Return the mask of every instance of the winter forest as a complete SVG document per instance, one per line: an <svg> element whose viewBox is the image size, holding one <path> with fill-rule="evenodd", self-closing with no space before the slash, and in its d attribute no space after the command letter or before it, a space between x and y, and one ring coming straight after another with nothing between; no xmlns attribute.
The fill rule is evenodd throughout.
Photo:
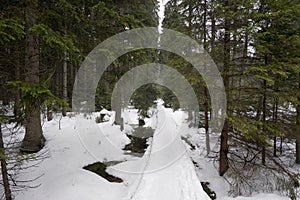
<svg viewBox="0 0 300 200"><path fill-rule="evenodd" d="M300 0L100 0L1 0L0 7L0 160L1 164L0 197L5 200L97 200L262 200L300 200ZM224 105L217 110L215 105Z"/></svg>

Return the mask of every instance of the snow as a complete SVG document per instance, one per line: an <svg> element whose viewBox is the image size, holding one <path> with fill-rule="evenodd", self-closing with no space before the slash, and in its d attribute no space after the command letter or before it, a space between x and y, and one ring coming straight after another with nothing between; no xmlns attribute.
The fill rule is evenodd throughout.
<svg viewBox="0 0 300 200"><path fill-rule="evenodd" d="M101 114L105 114L106 116L106 114L110 115L112 113L106 109L102 109L99 113Z"/></svg>
<svg viewBox="0 0 300 200"><path fill-rule="evenodd" d="M238 200L289 200L289 198L280 196L276 194L258 194L251 197L238 197L234 198L226 197L221 198L221 200L233 200L231 199Z"/></svg>
<svg viewBox="0 0 300 200"><path fill-rule="evenodd" d="M38 187L27 189L16 194L15 200L80 200L85 199L92 200L96 199L115 200L199 200L206 200L210 199L203 190L200 181L209 181L211 187L217 194L218 200L288 200L288 198L275 194L258 194L251 197L228 197L229 186L225 180L219 177L213 163L201 156L201 147L195 152L190 152L180 138L181 135L188 135L192 138L203 137L201 130L190 130L185 122L186 113L179 111L174 112L170 109L165 108L158 102L158 108L146 123L147 126L156 127L155 133L143 157L136 157L124 154L123 147L130 142L125 133L129 133L133 129L128 125L137 123L137 109L126 109L123 114L126 129L121 133L119 126L113 125L113 119L107 122L96 124L95 119L100 113L94 113L90 115L79 115L66 117L56 116L52 121L44 123L43 128L44 134L47 140L46 145L40 153L48 156L35 167L27 169L18 175L20 180L30 180L42 176L30 184ZM108 168L107 172L124 179L124 183L115 183L109 182L96 174L81 168L98 161L124 161ZM197 170L191 161L191 156L201 166ZM30 161L24 165L30 165L35 161ZM198 146L205 146L204 142ZM59 131L59 122L62 126Z"/></svg>
<svg viewBox="0 0 300 200"><path fill-rule="evenodd" d="M200 181L199 181L192 163L186 152L185 147L180 139L180 135L175 122L171 117L167 117L167 110L162 105L158 105L157 119L158 123L156 131L155 131L152 143L143 158L129 163L129 167L124 163L111 169L110 172L111 172L121 177L125 174L117 173L115 172L128 172L132 166L143 166L140 176L141 177L135 176L133 183L130 184L129 189L129 194L123 199L142 200L162 199L183 200L208 200L210 199L207 194L203 191ZM130 181L129 177L127 177L128 181Z"/></svg>

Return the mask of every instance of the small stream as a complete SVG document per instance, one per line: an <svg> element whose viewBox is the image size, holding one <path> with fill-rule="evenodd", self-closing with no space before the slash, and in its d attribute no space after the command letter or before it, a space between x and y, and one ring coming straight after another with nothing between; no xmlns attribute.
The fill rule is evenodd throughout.
<svg viewBox="0 0 300 200"><path fill-rule="evenodd" d="M132 141L127 145L123 148L125 156L126 155L130 155L134 157L142 157L144 154L148 146L147 142L148 138L152 137L154 133L154 129L147 127L137 126L139 127L134 128L134 131L126 136ZM83 169L91 171L104 178L110 182L115 182L120 183L124 181L121 178L111 175L106 172L107 167L119 164L120 163L124 162L124 160L122 161L116 161L100 162L96 162L92 164L83 167Z"/></svg>
<svg viewBox="0 0 300 200"><path fill-rule="evenodd" d="M127 155L131 155L137 157L142 157L144 154L148 146L147 140L149 139L147 138L153 137L154 131L155 130L150 127L144 127L138 126L140 127L135 128L133 132L129 135L126 136L132 141L124 147L123 150L125 150L125 154Z"/></svg>

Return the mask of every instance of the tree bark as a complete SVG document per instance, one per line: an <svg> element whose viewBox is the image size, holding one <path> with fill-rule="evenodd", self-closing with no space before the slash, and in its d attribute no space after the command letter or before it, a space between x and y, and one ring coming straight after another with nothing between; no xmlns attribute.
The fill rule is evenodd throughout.
<svg viewBox="0 0 300 200"><path fill-rule="evenodd" d="M296 140L296 163L299 164L300 164L300 127L299 129L300 125L300 106L299 104L300 100L300 96L298 92L298 103L296 107L297 116L296 123L297 127ZM298 87L300 91L300 72L298 75Z"/></svg>
<svg viewBox="0 0 300 200"><path fill-rule="evenodd" d="M225 119L224 127L223 128L221 134L221 141L220 154L220 158L219 175L222 176L223 176L229 168L228 155L229 148L228 143L228 134L229 130L228 119Z"/></svg>
<svg viewBox="0 0 300 200"><path fill-rule="evenodd" d="M204 85L204 95L205 101L204 99L205 115L205 127L206 143L206 147L207 155L209 155L211 150L210 145L209 127L209 115L208 117L209 111L209 104L208 99L209 97L207 88ZM207 0L204 0L203 11L204 9L203 18L203 25L202 23L203 29L203 40L204 48L207 52L207 36L206 38L207 30L206 24L207 20Z"/></svg>
<svg viewBox="0 0 300 200"><path fill-rule="evenodd" d="M67 85L68 81L67 76L68 75L67 70L67 52L65 52L63 63L63 81L62 79L63 85L63 98L66 102L68 99L68 93L67 89L68 91ZM66 109L67 108L63 107L62 114L64 116L66 116Z"/></svg>
<svg viewBox="0 0 300 200"><path fill-rule="evenodd" d="M117 97L115 106L117 107L113 108L114 110L115 108L115 119L114 123L117 125L120 125L120 130L122 131L124 130L124 126L123 119L121 116L122 110L122 94L118 94Z"/></svg>
<svg viewBox="0 0 300 200"><path fill-rule="evenodd" d="M273 116L274 124L277 124L278 114L278 101L277 94L276 95L274 98ZM273 156L276 157L277 155L277 137L275 134L274 138L273 149ZM278 93L278 91L279 91L277 82L275 82L275 87L274 85L275 92Z"/></svg>
<svg viewBox="0 0 300 200"><path fill-rule="evenodd" d="M298 132L297 134L296 138L297 136L296 143L296 163L299 164L300 164L300 137L298 136L299 134ZM300 124L296 124L299 125L300 125Z"/></svg>
<svg viewBox="0 0 300 200"><path fill-rule="evenodd" d="M2 105L6 106L9 105L9 100L10 102L9 97L9 95L7 90L3 90L5 91L2 90L3 96L1 97L3 98L2 101Z"/></svg>
<svg viewBox="0 0 300 200"><path fill-rule="evenodd" d="M19 117L20 113L20 109L19 102L21 98L21 92L19 87L17 87L17 90L15 95L14 106L14 115L16 118ZM20 57L19 50L16 49L15 52L16 57L15 66L15 79L16 81L20 81L21 80L20 65Z"/></svg>
<svg viewBox="0 0 300 200"><path fill-rule="evenodd" d="M230 20L226 14L225 12L225 28L224 39L223 66L223 79L227 97L229 96L229 86L230 56ZM229 167L228 157L228 153L229 149L228 143L229 123L227 117L225 120L224 126L221 133L221 139L220 154L219 175L222 176L225 174ZM226 9L229 5L229 1L227 0L225 1L224 2L224 6ZM227 98L227 107L229 111L229 106L230 100ZM228 116L228 111L227 114Z"/></svg>
<svg viewBox="0 0 300 200"><path fill-rule="evenodd" d="M34 33L30 31L30 28L34 26L36 22L35 10L35 6L37 5L38 0L31 0L33 1L28 0L27 2L25 13L26 11L26 23L25 54L25 81L37 84L39 83L39 51L38 38ZM25 136L22 142L21 151L30 153L37 152L42 149L44 145L45 139L42 133L40 111L40 102L31 102L26 105L25 116Z"/></svg>
<svg viewBox="0 0 300 200"><path fill-rule="evenodd" d="M266 110L267 112L266 104L267 96L266 91L267 83L265 79L263 82L263 95L262 110L263 114L262 112L262 117L263 125L262 130L263 134L267 134L265 132L266 130L265 128L266 124L265 126L266 120ZM264 143L266 142L264 141L261 142L262 150L262 164L265 165L266 163L266 148Z"/></svg>
<svg viewBox="0 0 300 200"><path fill-rule="evenodd" d="M53 118L53 114L52 109L51 111L49 107L47 107L47 114L46 112L47 117L47 121L51 121Z"/></svg>
<svg viewBox="0 0 300 200"><path fill-rule="evenodd" d="M204 102L205 110L205 127L206 143L206 147L207 155L210 154L211 149L210 147L210 143L209 126L209 115L208 117L209 111L208 98L209 98L206 86L204 90L205 96L205 104Z"/></svg>
<svg viewBox="0 0 300 200"><path fill-rule="evenodd" d="M214 54L215 52L214 53L215 47L214 49L215 44L216 32L216 26L215 11L212 7L211 9L211 36L210 40L211 50L212 55L214 56ZM211 5L213 6L214 4L214 0L211 0Z"/></svg>
<svg viewBox="0 0 300 200"><path fill-rule="evenodd" d="M2 133L1 122L0 125L0 152L1 168L2 178L4 190L5 195L5 199L8 200L12 200L11 192L10 187L8 176L7 168L7 164L6 162L4 146L3 141Z"/></svg>

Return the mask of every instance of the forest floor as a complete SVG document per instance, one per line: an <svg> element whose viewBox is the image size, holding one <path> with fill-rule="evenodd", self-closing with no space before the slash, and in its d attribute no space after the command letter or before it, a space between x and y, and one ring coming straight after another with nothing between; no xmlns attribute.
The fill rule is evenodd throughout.
<svg viewBox="0 0 300 200"><path fill-rule="evenodd" d="M111 200L170 200L204 200L209 199L199 182L209 182L209 188L215 192L218 200L288 200L289 198L281 196L277 193L269 194L258 193L250 197L228 197L230 186L224 178L218 176L217 164L205 156L205 135L203 129L190 129L185 119L187 116L185 112L179 111L174 112L160 105L157 109L153 109L151 117L146 120L145 127L152 127L155 131L154 136L148 139L148 146L143 156L138 157L123 150L124 146L131 142L127 135L133 132L133 126L138 124L137 109L128 109L124 111L123 116L125 123L125 129L121 132L118 125L113 125L113 114L106 122L95 124L95 120L99 113L94 113L90 115L80 115L76 116L71 113L66 117L56 115L52 121L44 121L43 128L44 134L47 140L45 147L35 155L37 159L24 162L25 169L16 174L19 180L28 181L27 184L33 188L24 188L15 195L15 200L92 200L96 199ZM107 167L106 172L123 180L122 182L111 182L93 172L83 169L87 165L99 162L105 163L116 163ZM189 138L195 145L191 151L189 144L182 142L181 137ZM5 141L13 140L9 137L9 130L4 128ZM19 129L16 140L20 140L23 136L25 130ZM86 121L97 125L98 131L89 126L85 126ZM211 145L218 139L218 135L211 135ZM28 180L38 178L33 181Z"/></svg>

